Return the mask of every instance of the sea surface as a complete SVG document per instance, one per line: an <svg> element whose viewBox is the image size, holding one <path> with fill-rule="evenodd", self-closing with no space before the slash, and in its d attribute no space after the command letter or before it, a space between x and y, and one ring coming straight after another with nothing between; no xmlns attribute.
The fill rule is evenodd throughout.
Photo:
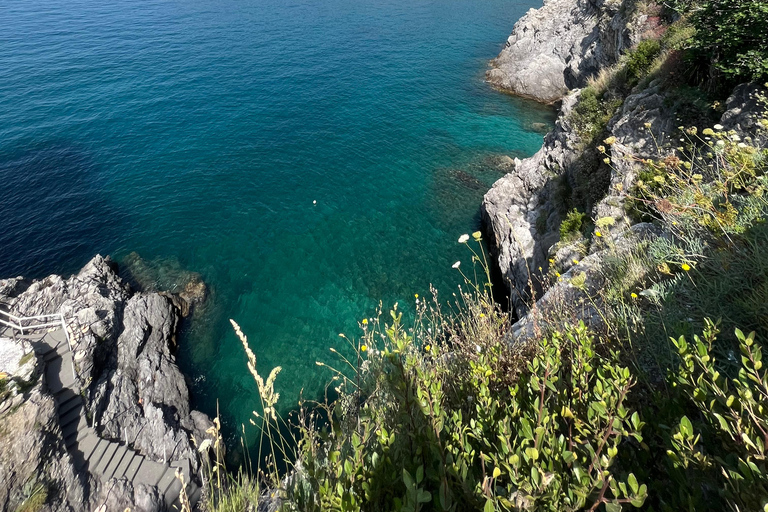
<svg viewBox="0 0 768 512"><path fill-rule="evenodd" d="M295 408L300 394L309 399L320 397L330 377L315 361L342 364L329 349L344 344L338 333L357 336L359 320L373 314L378 303L412 309L414 294L427 295L431 283L449 297L461 280L451 263L470 258L456 238L479 227L479 206L483 194L501 174L492 163L499 155L528 156L537 150L554 116L549 109L493 91L483 80L488 61L500 51L515 21L539 0L129 0L2 0L0 14L0 276L42 277L51 273L74 273L97 252L123 262L135 251L162 278L174 279L182 270L200 273L210 288L209 300L196 314L181 340L179 359L190 379L194 406L214 415L218 406L233 445L244 424L248 436L255 432L248 421L258 402L243 351L227 320L236 319L247 335L263 376L279 364L283 369L277 380L281 412Z"/></svg>

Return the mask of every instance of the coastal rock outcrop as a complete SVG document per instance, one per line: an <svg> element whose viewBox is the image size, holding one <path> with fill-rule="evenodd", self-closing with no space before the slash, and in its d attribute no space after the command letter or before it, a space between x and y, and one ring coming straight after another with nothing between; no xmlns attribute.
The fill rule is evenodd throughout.
<svg viewBox="0 0 768 512"><path fill-rule="evenodd" d="M675 94L675 85L658 76L605 91L618 68L590 91L592 102L585 107L588 116L605 107L607 123L590 118L590 131L585 131L579 101L589 78L621 61L621 55L645 38L659 36L665 29L660 23L657 6L621 0L545 0L542 8L529 10L515 25L504 49L492 63L486 79L497 88L544 102L562 101L554 130L545 136L541 150L529 158L515 159L513 168L485 194L481 211L495 261L509 287L511 305L520 323L513 329L518 335L527 331L553 309L547 305L557 299L576 304L578 293L552 277L584 272L587 288L599 282L595 269L600 266L602 248L586 232L593 221L599 224L600 236L626 246L639 237L630 235L633 222L624 206L645 158L664 159L679 145L681 116L685 114L685 99ZM720 122L724 128L752 134L758 120L749 114L761 110L756 92L760 88L753 84L738 86L728 100ZM584 218L588 224L575 230L566 225L567 240L561 240L561 227L569 215L578 227ZM588 320L591 316L587 308L575 316Z"/></svg>
<svg viewBox="0 0 768 512"><path fill-rule="evenodd" d="M585 86L587 78L598 73L600 69L616 62L623 51L632 46L640 39L643 33L654 28L659 21L656 17L633 11L634 2L626 0L546 0L541 8L529 10L515 25L506 45L497 58L491 62L491 68L487 73L487 80L497 88L546 103L556 102L565 96L569 90Z"/></svg>
<svg viewBox="0 0 768 512"><path fill-rule="evenodd" d="M187 464L193 474L199 469L198 455L192 440L193 435L202 440L211 421L204 413L190 410L187 382L175 362L179 321L182 313L172 295L160 292L135 292L118 276L116 264L107 257L96 256L77 274L67 279L54 275L38 281L29 281L19 278L0 280L0 302L5 310L18 317L62 313L68 330L77 381L80 385L90 422L100 437L120 442L155 462ZM128 506L137 510L158 510L162 503L162 493L152 486L132 485L126 481L109 481L109 493L103 488L106 484L74 470L59 431L55 427L55 407L42 379L38 379L36 387L19 398L21 406L15 414L25 411L16 422L30 425L26 430L14 427L8 429L13 447L35 444L41 456L33 462L46 467L26 467L23 458L30 452L4 451L0 456L9 458L3 468L21 467L23 471L14 469L14 474L46 475L51 488L62 488L79 502L71 507L51 510L88 510L91 504L111 503L122 511ZM0 499L12 500L20 485L16 480L0 478L11 485L0 485ZM52 476L49 466L54 457L62 465ZM0 360L12 360L16 353ZM2 343L17 343L3 338ZM5 408L7 400L3 400L0 409Z"/></svg>

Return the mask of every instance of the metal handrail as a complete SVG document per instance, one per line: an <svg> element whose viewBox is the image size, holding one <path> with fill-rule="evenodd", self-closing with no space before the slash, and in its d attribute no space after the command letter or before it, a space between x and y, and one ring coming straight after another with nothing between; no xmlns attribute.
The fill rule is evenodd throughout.
<svg viewBox="0 0 768 512"><path fill-rule="evenodd" d="M0 310L0 315L4 315L10 319L18 321L18 325L10 321L6 321L0 318L0 324L7 326L14 330L20 331L21 335L25 335L25 331L29 331L46 328L55 327L60 327L63 329L69 351L72 355L72 346L70 337L64 317L61 312L53 314L39 315L27 317L19 317L6 311ZM22 322L32 320L44 320L42 319L54 318L58 321L26 326L21 325ZM74 357L72 368L74 378L77 379L76 371L74 365Z"/></svg>

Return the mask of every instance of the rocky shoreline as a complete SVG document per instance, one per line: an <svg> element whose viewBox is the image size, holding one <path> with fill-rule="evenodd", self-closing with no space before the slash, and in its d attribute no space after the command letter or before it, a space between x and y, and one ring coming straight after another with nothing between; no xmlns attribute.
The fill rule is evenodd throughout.
<svg viewBox="0 0 768 512"><path fill-rule="evenodd" d="M190 409L188 385L175 360L179 322L193 301L204 298L204 288L198 283L191 287L201 293L183 296L161 292L134 291L118 274L117 265L107 257L96 256L77 274L67 279L55 275L36 281L19 278L0 280L0 301L4 310L18 317L61 313L67 326L75 372L90 425L102 439L114 441L134 450L149 460L172 465L188 465L193 479L199 480L200 460L195 442L201 443L213 423L204 413ZM13 510L30 497L30 488L43 489L47 498L44 510L61 511L96 510L103 505L109 510L151 511L165 509L161 490L154 486L140 485L135 488L127 481L101 480L85 470L78 471L65 445L46 377L45 364L24 339L13 340L7 331L0 339L0 358L7 388L0 406L0 420L4 425L0 438L0 500L4 510Z"/></svg>
<svg viewBox="0 0 768 512"><path fill-rule="evenodd" d="M510 292L510 302L518 321L513 327L513 339L531 333L535 325L546 318L554 321L555 310L565 307L569 320L580 319L599 329L601 318L588 299L603 286L601 270L610 245L629 250L643 240L660 235L650 224L635 224L625 210L625 201L645 158L665 158L663 154L681 123L675 104L675 91L658 79L636 85L629 93L612 99L618 104L600 137L613 140L602 155L594 144L585 141L574 124L574 110L588 81L618 63L624 54L646 38L658 37L664 28L655 12L639 12L629 0L546 0L540 9L532 9L515 24L511 37L487 73L488 83L503 91L547 103L558 103L558 117L553 131L546 135L541 149L528 159L515 159L513 170L497 181L485 195L480 209L494 259ZM755 84L741 84L730 94L719 122L725 128L746 136L753 135L755 124L753 114L760 111L753 94L762 88ZM577 196L589 219L599 220L588 240L561 241L560 227L568 212L564 208L564 195ZM583 273L587 280L581 290L570 284L572 276ZM551 275L563 276L552 283Z"/></svg>

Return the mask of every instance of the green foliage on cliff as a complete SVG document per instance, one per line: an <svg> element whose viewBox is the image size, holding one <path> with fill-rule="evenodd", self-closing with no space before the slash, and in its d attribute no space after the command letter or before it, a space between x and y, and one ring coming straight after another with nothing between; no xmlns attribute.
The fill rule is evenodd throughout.
<svg viewBox="0 0 768 512"><path fill-rule="evenodd" d="M753 80L758 81L768 79L768 46L764 43L768 32L768 3L764 0L672 0L668 5L680 15L684 16L685 24L693 30L677 47L687 51L691 68L704 70L695 79L700 82L709 82L714 85L723 80L729 84Z"/></svg>
<svg viewBox="0 0 768 512"><path fill-rule="evenodd" d="M659 41L654 39L647 39L639 43L636 48L629 52L627 58L625 65L625 72L627 83L631 85L636 85L638 81L648 73L654 61L661 52L661 45Z"/></svg>
<svg viewBox="0 0 768 512"><path fill-rule="evenodd" d="M569 242L579 237L584 222L587 215L574 209L567 213L560 226L560 239L564 242Z"/></svg>
<svg viewBox="0 0 768 512"><path fill-rule="evenodd" d="M765 41L768 36L768 0L703 0L694 4L690 11L690 21L697 31L691 42L691 47L698 58L706 62L710 62L712 67L733 81L759 80L768 78L768 46Z"/></svg>

